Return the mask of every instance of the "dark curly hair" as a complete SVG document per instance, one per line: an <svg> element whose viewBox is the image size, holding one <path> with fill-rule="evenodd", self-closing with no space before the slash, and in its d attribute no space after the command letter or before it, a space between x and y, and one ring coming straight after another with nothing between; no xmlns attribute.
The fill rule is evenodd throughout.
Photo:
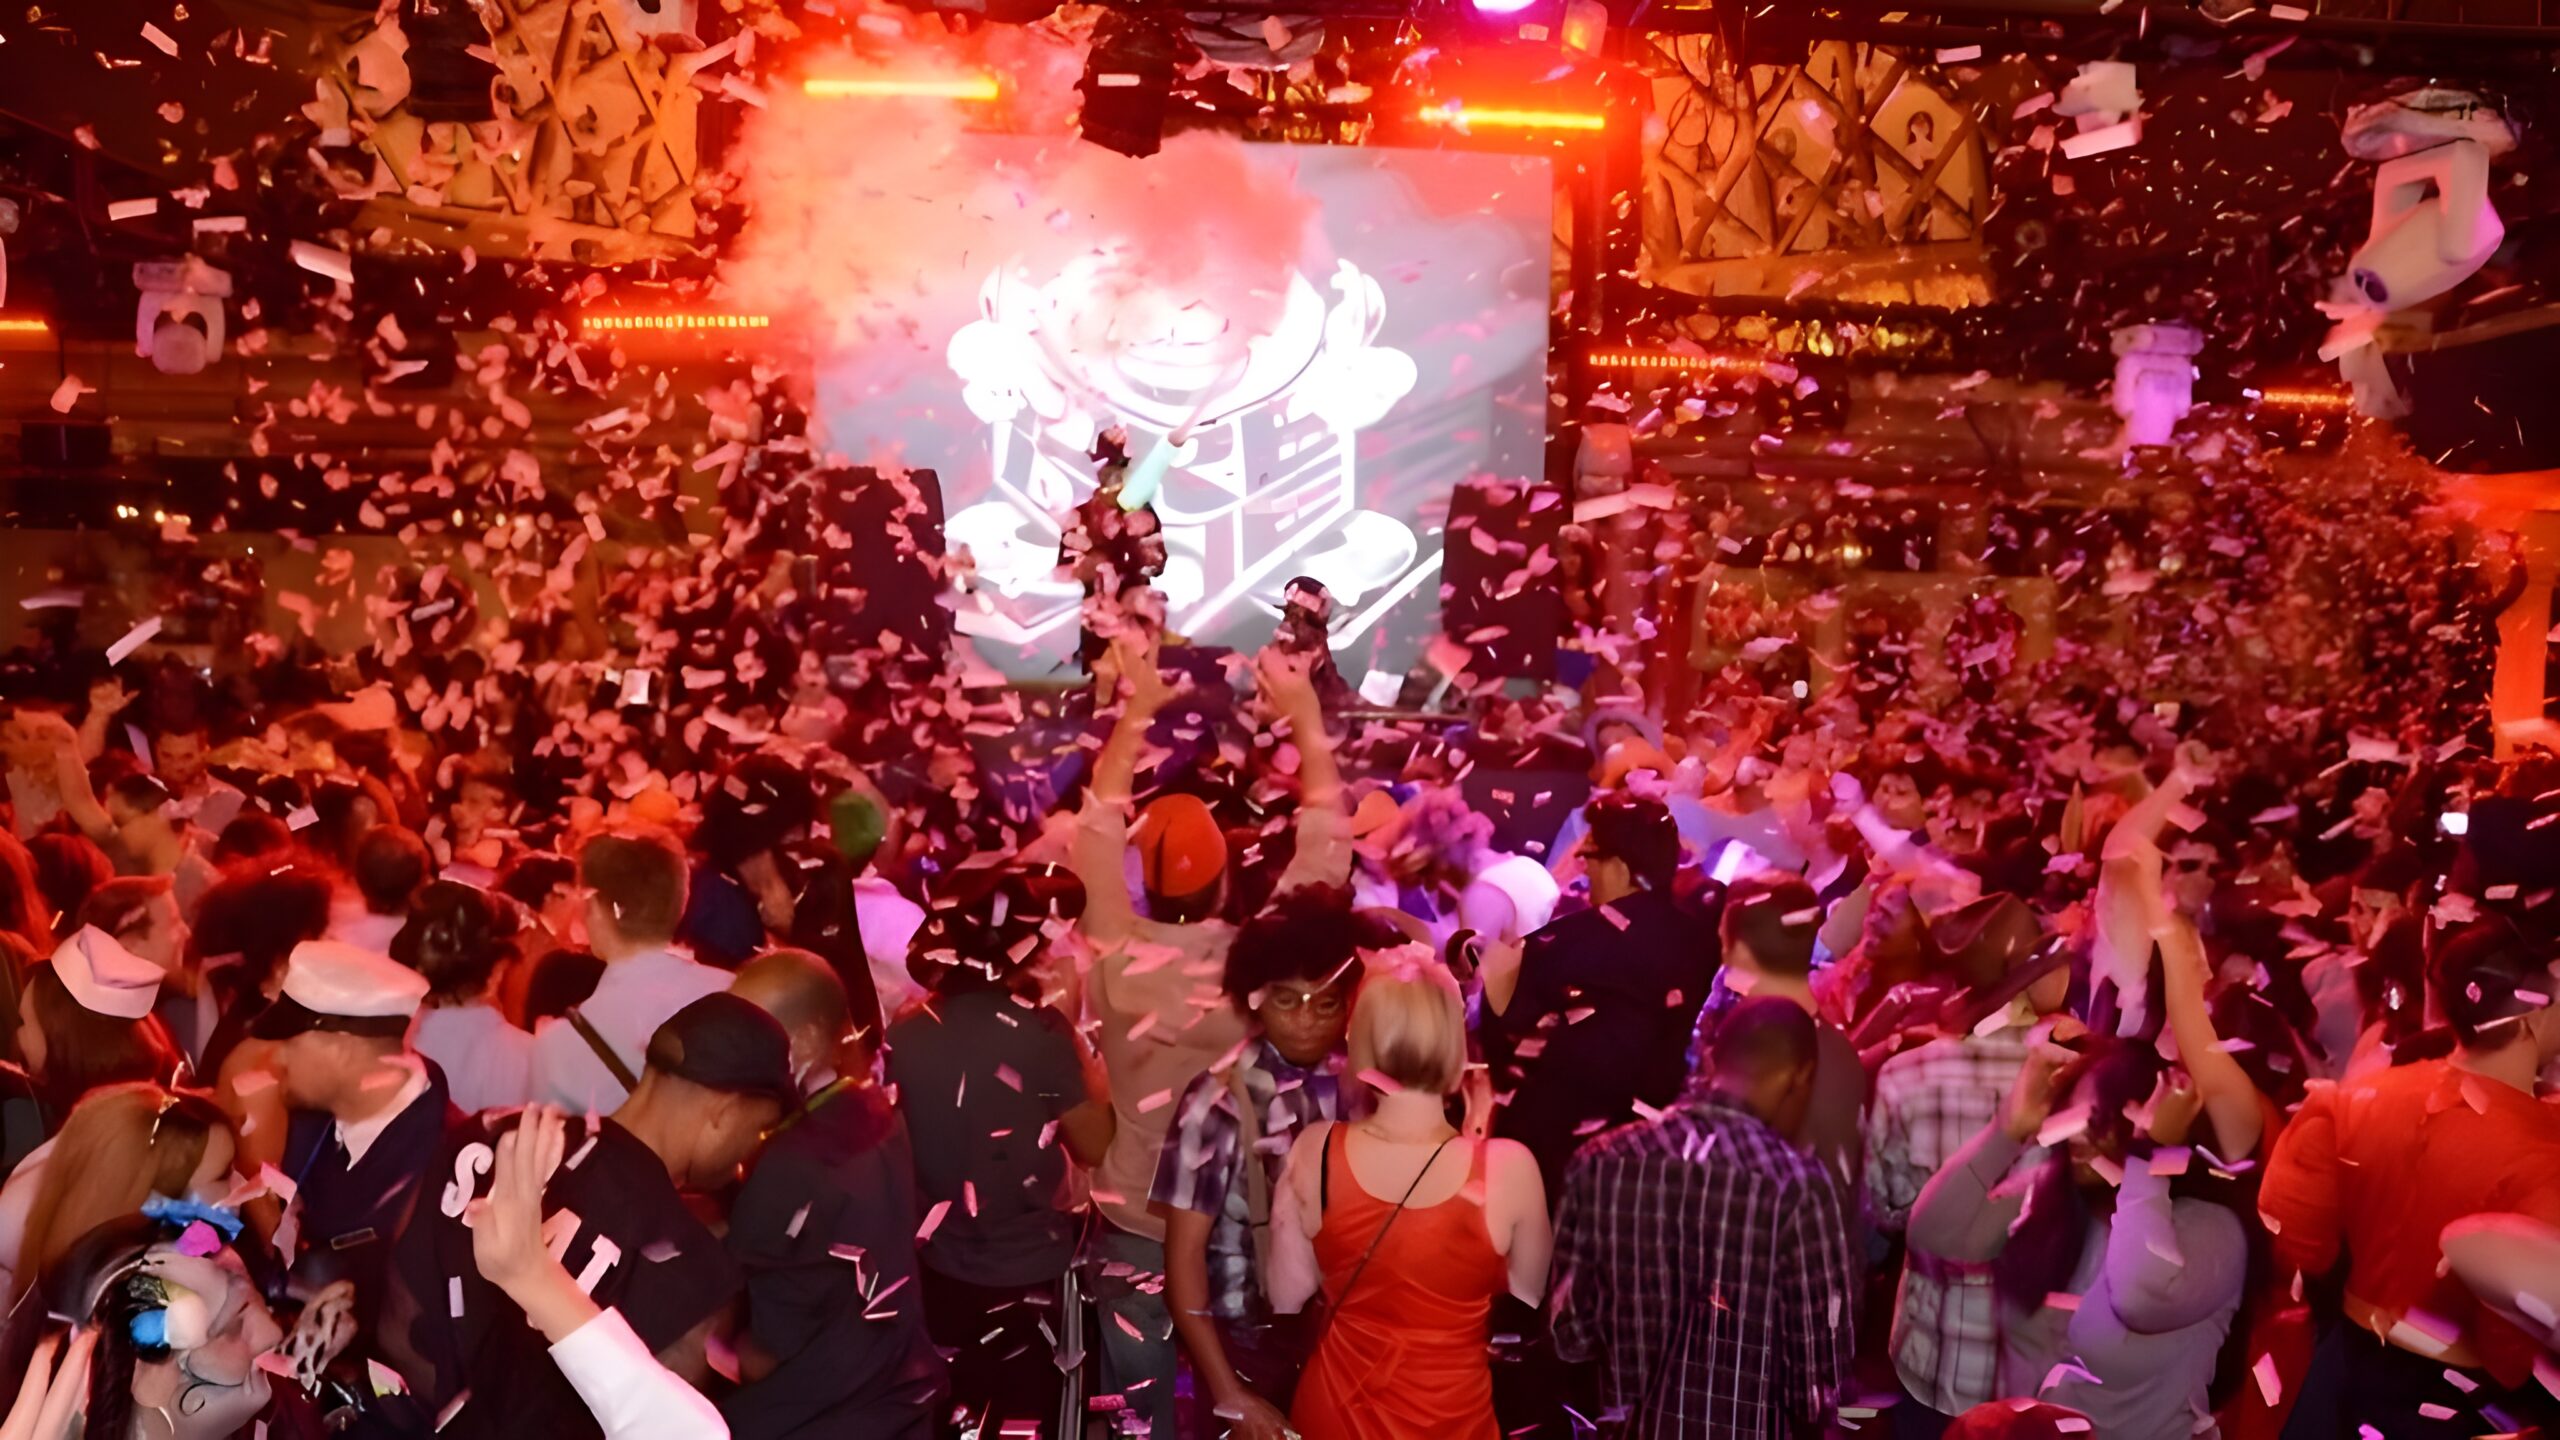
<svg viewBox="0 0 2560 1440"><path fill-rule="evenodd" d="M1359 951L1394 948L1405 938L1392 923L1358 909L1348 886L1308 885L1283 893L1240 929L1228 953L1222 988L1237 1007L1248 1008L1255 993L1284 980L1312 980L1327 983L1357 979Z"/></svg>

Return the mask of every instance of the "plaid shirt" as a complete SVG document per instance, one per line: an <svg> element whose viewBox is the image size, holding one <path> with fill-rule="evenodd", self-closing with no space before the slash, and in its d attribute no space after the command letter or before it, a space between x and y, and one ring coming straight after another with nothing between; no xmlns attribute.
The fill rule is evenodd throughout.
<svg viewBox="0 0 2560 1440"><path fill-rule="evenodd" d="M1256 1273L1249 1186L1244 1183L1231 1066L1220 1066L1196 1077L1183 1091L1161 1149L1150 1198L1155 1205L1214 1216L1206 1247L1211 1319L1258 1319L1263 1311L1261 1277ZM1261 1118L1257 1155L1276 1194L1282 1166L1297 1135L1310 1123L1343 1119L1340 1077L1334 1063L1312 1070L1290 1064L1264 1039L1256 1038L1243 1059L1245 1087Z"/></svg>
<svg viewBox="0 0 2560 1440"><path fill-rule="evenodd" d="M1982 1035L1938 1040L1896 1057L1881 1069L1868 1119L1866 1187L1875 1218L1884 1230L1901 1232L1925 1183L1997 1115L2028 1054L2028 1030L2012 1027ZM1997 1296L1988 1266L1964 1266L1915 1251L1907 1253L1890 1346L1901 1379L1911 1395L1942 1415L1956 1415L1999 1396L2000 1331ZM2040 1163L2044 1152L2031 1147L2018 1163L2022 1169Z"/></svg>
<svg viewBox="0 0 2560 1440"><path fill-rule="evenodd" d="M1857 1275L1836 1185L1819 1164L1731 1101L1711 1094L1690 1097L1653 1121L1622 1127L1585 1145L1568 1171L1557 1228L1550 1318L1558 1350L1566 1359L1604 1359L1605 1431L1630 1437L1711 1437L1720 1440L1814 1434L1831 1417L1854 1345L1853 1312Z"/></svg>

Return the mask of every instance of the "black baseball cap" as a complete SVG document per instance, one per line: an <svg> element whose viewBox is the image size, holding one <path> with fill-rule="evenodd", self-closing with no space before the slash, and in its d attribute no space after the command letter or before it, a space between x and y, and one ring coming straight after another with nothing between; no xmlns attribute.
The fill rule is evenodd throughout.
<svg viewBox="0 0 2560 1440"><path fill-rule="evenodd" d="M646 1050L645 1067L718 1091L771 1097L788 1109L801 1098L794 1080L789 1037L778 1022L753 1002L725 992L705 996L684 1007L655 1031Z"/></svg>

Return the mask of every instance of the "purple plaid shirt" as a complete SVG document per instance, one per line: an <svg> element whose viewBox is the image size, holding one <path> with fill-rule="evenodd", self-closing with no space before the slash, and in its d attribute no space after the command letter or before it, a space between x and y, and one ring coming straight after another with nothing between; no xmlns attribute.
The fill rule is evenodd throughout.
<svg viewBox="0 0 2560 1440"><path fill-rule="evenodd" d="M1260 1276L1255 1271L1249 1186L1244 1181L1231 1066L1220 1066L1195 1077L1179 1098L1161 1150L1149 1198L1155 1205L1214 1216L1206 1247L1211 1319L1238 1320L1257 1318L1263 1310ZM1260 1117L1256 1161L1264 1167L1272 1192L1277 1193L1282 1166L1297 1135L1310 1123L1343 1119L1338 1057L1313 1070L1288 1063L1265 1039L1255 1039L1242 1060L1245 1088Z"/></svg>

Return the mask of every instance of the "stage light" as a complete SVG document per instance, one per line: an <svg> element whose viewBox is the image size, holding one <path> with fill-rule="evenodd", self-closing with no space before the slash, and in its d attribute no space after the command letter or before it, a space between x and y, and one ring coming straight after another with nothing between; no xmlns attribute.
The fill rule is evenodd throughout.
<svg viewBox="0 0 2560 1440"><path fill-rule="evenodd" d="M645 331L676 332L731 330L759 330L771 327L770 317L754 314L706 312L678 312L656 313L608 312L579 315L579 327L583 333Z"/></svg>
<svg viewBox="0 0 2560 1440"><path fill-rule="evenodd" d="M39 317L0 315L0 335L20 335L47 336L51 334L49 322Z"/></svg>
<svg viewBox="0 0 2560 1440"><path fill-rule="evenodd" d="M1170 90L1176 71L1176 39L1160 23L1109 11L1097 27L1078 89L1083 98L1078 120L1081 137L1104 148L1133 157L1153 155L1161 146Z"/></svg>
<svg viewBox="0 0 2560 1440"><path fill-rule="evenodd" d="M1503 16L1513 15L1537 5L1541 0L1473 0L1473 8L1478 14Z"/></svg>
<svg viewBox="0 0 2560 1440"><path fill-rule="evenodd" d="M814 98L930 98L982 103L997 100L1001 93L998 79L990 74L951 77L897 76L813 77L803 81L803 93Z"/></svg>
<svg viewBox="0 0 2560 1440"><path fill-rule="evenodd" d="M1475 107L1454 101L1443 105L1426 107L1419 113L1423 123L1447 126L1462 132L1478 129L1564 130L1583 132L1597 132L1606 129L1606 117L1596 113L1504 108Z"/></svg>

